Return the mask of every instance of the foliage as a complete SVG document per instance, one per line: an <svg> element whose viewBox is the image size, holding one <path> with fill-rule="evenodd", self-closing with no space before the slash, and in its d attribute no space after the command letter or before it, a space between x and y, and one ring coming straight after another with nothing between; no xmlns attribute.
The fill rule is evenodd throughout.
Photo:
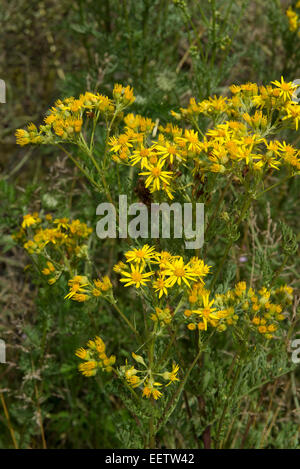
<svg viewBox="0 0 300 469"><path fill-rule="evenodd" d="M299 448L298 368L291 360L290 342L296 336L299 320L299 262L297 255L300 228L297 215L299 159L298 138L300 107L296 102L299 46L297 3L249 1L167 1L87 1L37 2L37 9L23 0L2 3L0 21L5 39L1 75L7 83L7 103L1 106L1 198L0 220L1 232L1 311L0 333L7 345L7 363L1 365L0 447L41 448ZM204 246L186 250L186 239L150 237L151 223L144 239L96 237L96 207L103 202L118 203L120 193L127 196L128 204L142 202L149 216L151 203L205 203Z"/></svg>

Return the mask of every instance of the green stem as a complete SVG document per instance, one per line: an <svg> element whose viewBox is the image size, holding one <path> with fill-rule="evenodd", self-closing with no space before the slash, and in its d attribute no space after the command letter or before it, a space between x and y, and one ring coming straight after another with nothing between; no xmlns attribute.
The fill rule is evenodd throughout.
<svg viewBox="0 0 300 469"><path fill-rule="evenodd" d="M104 175L104 170L101 170L96 160L93 155L93 154L83 138L82 139L82 147L81 145L82 150L86 152L89 157L94 165L101 179L106 196L109 201L113 204L113 200L111 196L108 184Z"/></svg>
<svg viewBox="0 0 300 469"><path fill-rule="evenodd" d="M93 185L99 190L102 191L101 185L100 187L90 176L86 171L77 161L72 155L72 154L65 149L62 145L58 144L58 146L73 162L76 166L81 172L91 183Z"/></svg>
<svg viewBox="0 0 300 469"><path fill-rule="evenodd" d="M159 421L156 428L156 432L159 431L159 430L161 426L168 417L168 413L172 407L176 400L180 395L183 390L186 383L193 369L200 357L204 348L200 347L199 346L199 350L197 354L189 368L186 373L184 377L172 398L169 402L164 411L162 416Z"/></svg>
<svg viewBox="0 0 300 469"><path fill-rule="evenodd" d="M234 391L235 386L241 370L241 366L238 366L232 382L229 394L227 397L223 410L219 423L217 431L216 444L216 448L221 449L222 447L222 441L220 445L219 444L220 436L222 429L224 421L228 407L230 398L231 398Z"/></svg>
<svg viewBox="0 0 300 469"><path fill-rule="evenodd" d="M283 270L289 258L289 254L286 254L283 261L281 265L274 274L270 287L272 287L274 284L276 280L280 274Z"/></svg>
<svg viewBox="0 0 300 469"><path fill-rule="evenodd" d="M112 302L111 304L121 317L127 324L134 333L139 340L140 340L140 335L139 333L131 322L120 309L116 304L117 303Z"/></svg>
<svg viewBox="0 0 300 469"><path fill-rule="evenodd" d="M221 271L229 253L234 241L234 239L231 239L227 246L227 247L215 274L211 285L210 288L213 291ZM243 206L236 224L237 224L238 227L241 221L242 221L245 214L251 203L251 199L249 196L248 191L246 191L244 202Z"/></svg>
<svg viewBox="0 0 300 469"><path fill-rule="evenodd" d="M283 179L277 183L274 184L269 187L263 191L259 193L257 197L259 197L265 193L280 185L281 185L289 179L295 176L298 173L290 175L287 176Z"/></svg>

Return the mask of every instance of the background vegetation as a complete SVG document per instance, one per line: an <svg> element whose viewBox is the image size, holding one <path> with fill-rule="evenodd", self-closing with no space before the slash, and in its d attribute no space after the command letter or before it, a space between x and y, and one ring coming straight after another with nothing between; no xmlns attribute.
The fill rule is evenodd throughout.
<svg viewBox="0 0 300 469"><path fill-rule="evenodd" d="M41 123L45 112L57 98L76 96L87 90L110 95L115 81L133 86L137 98L132 111L165 122L170 120L170 110L186 106L191 96L199 100L215 94L226 94L228 85L251 81L264 84L283 75L287 82L300 78L300 37L290 30L285 11L290 1L211 0L206 2L159 0L59 0L2 0L0 8L0 24L2 35L2 47L0 51L0 78L5 80L7 88L6 104L0 104L0 231L0 336L7 342L7 365L0 364L0 448L16 447L25 448L111 448L139 446L139 439L132 440L133 424L129 412L118 397L110 392L110 384L98 379L86 381L78 372L74 350L90 337L89 327L77 303L60 302L66 287L61 283L49 290L42 279L33 281L26 255L11 238L26 213L43 211L80 219L94 226L97 197L86 188L86 183L58 148L44 146L19 148L15 143L15 130L30 121ZM254 391L255 400L241 399L238 405L228 409L228 434L224 436L225 447L299 448L299 368ZM287 224L294 232L299 233L297 205L299 198L299 181L280 184L274 191L271 199L266 198L258 203L231 259L232 268L223 273L228 282L238 280L253 267L246 262L254 255L255 278L266 278L269 271L279 269L284 259L284 238L280 222ZM161 445L170 448L209 447L209 427L205 424L225 407L221 392L226 392L226 374L223 367L224 345L221 338L218 347L205 353L205 363L209 370L206 380L199 383L199 369L194 372L189 387L194 397L196 387L199 398L191 398L188 390L170 422L171 431L161 431ZM96 237L93 241L93 261L104 271L122 256L121 252L114 252L115 259L111 259L109 240L105 248ZM117 332L108 312L103 310L101 318L96 318L96 326L105 327L106 338L113 337L119 353L126 357L121 326ZM283 276L285 282L299 289L299 260L296 256L288 260ZM265 375L267 365L259 355L255 366L244 370L253 386ZM285 367L279 352L275 368ZM292 145L299 145L299 137L294 133ZM214 243L214 233L205 242ZM181 416L186 413L193 417L188 420Z"/></svg>

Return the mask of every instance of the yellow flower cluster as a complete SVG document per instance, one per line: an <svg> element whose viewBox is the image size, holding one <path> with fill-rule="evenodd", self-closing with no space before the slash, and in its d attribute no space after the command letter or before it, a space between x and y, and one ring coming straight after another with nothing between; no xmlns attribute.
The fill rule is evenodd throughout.
<svg viewBox="0 0 300 469"><path fill-rule="evenodd" d="M150 282L151 286L160 298L164 295L168 296L168 290L175 286L186 286L190 288L191 283L198 281L203 282L203 278L209 273L210 267L204 264L203 260L194 257L186 264L181 256L174 256L166 251L158 252L147 244L140 248L135 248L125 253L127 264L121 263L114 266L114 271L122 275L120 281L126 286L134 286L138 288L145 286Z"/></svg>
<svg viewBox="0 0 300 469"><path fill-rule="evenodd" d="M292 100L298 85L286 81L281 76L281 81L274 81L271 85L258 87L254 82L239 86L233 85L229 88L233 94L232 98L214 97L197 104L193 98L186 109L181 109L180 117L186 118L193 123L200 113L211 117L216 121L223 121L226 116L228 120L218 124L213 128L207 131L202 141L195 142L193 159L195 163L194 173L206 174L206 172L240 174L244 168L254 171L262 171L268 169L278 169L283 164L288 166L291 171L299 171L300 167L299 150L283 142L275 141L265 138L280 128L285 122L297 130L299 125L300 115L300 106ZM274 111L278 111L275 123L273 117Z"/></svg>
<svg viewBox="0 0 300 469"><path fill-rule="evenodd" d="M28 125L26 130L20 128L16 132L16 138L17 144L23 146L30 143L35 144L51 144L66 141L73 143L79 143L81 136L81 131L85 117L89 120L93 119L97 120L100 114L106 119L112 116L117 109L120 112L134 101L133 90L130 86L124 87L119 84L115 84L113 91L114 100L109 99L107 96L88 92L81 94L79 98L69 97L63 100L58 100L50 110L44 120L45 123L38 128L32 123Z"/></svg>
<svg viewBox="0 0 300 469"><path fill-rule="evenodd" d="M165 325L170 324L172 320L172 316L170 308L167 307L163 309L156 307L155 310L155 312L151 314L150 319L155 322L159 322L161 325Z"/></svg>
<svg viewBox="0 0 300 469"><path fill-rule="evenodd" d="M144 158L145 162L150 156L150 150L143 147L143 143L150 136L155 124L150 118L145 118L139 115L134 115L133 113L129 113L124 118L125 128L123 133L118 136L114 136L109 139L110 153L111 151L113 160L120 162L121 161L127 161L129 157L136 164L139 160L139 158ZM142 157L140 154L142 151Z"/></svg>
<svg viewBox="0 0 300 469"><path fill-rule="evenodd" d="M71 299L78 302L85 302L93 297L97 298L101 296L107 297L111 293L112 285L108 276L104 276L101 281L99 278L94 280L92 282L85 276L76 275L68 281L69 289L69 293L65 297L65 299Z"/></svg>
<svg viewBox="0 0 300 469"><path fill-rule="evenodd" d="M299 37L300 37L300 25L299 14L294 10L293 9L290 5L286 11L286 15L288 19L289 24L289 28L291 32L296 32ZM300 9L300 1L297 1L296 5L295 6L296 9Z"/></svg>
<svg viewBox="0 0 300 469"><path fill-rule="evenodd" d="M170 188L170 182L175 174L174 171L166 170L167 165L175 163L176 158L182 159L183 157L179 152L177 146L168 140L164 143L163 134L160 134L158 140L149 145L151 134L155 133L155 123L149 118L145 118L139 115L135 115L131 113L124 117L125 130L119 137L114 136L109 139L110 152L114 161L128 164L132 166L139 165L142 170L138 175L146 176L145 186L152 192L163 190L172 199L172 192Z"/></svg>
<svg viewBox="0 0 300 469"><path fill-rule="evenodd" d="M293 99L297 86L291 82L286 82L281 76L281 81L275 81L265 87L252 83L231 86L232 98L215 96L198 103L192 97L187 108L181 108L179 113L171 112L176 119L186 118L197 130L184 128L168 123L163 127L139 115L129 114L124 118L125 131L118 136L110 137L109 144L113 159L118 162L132 166L138 165L141 169L139 176L145 177L145 186L151 192L164 191L170 199L174 198L173 194L178 186L177 180L191 161L194 175L199 174L204 177L205 173L227 173L241 175L245 169L263 174L269 169L278 169L285 164L293 173L300 170L299 150L284 142L269 139L271 134L287 125L298 130L300 115L300 106ZM215 126L200 138L197 121L199 113L212 118Z"/></svg>
<svg viewBox="0 0 300 469"><path fill-rule="evenodd" d="M77 263L79 259L87 257L87 243L86 239L93 230L79 220L70 220L67 218L53 219L52 214L47 214L41 218L38 213L30 213L23 216L20 231L13 235L13 238L23 245L27 252L32 255L40 255L41 273L47 277L50 285L54 284L58 279L63 271L69 271L70 266Z"/></svg>
<svg viewBox="0 0 300 469"><path fill-rule="evenodd" d="M188 321L188 329L193 330L207 330L209 325L220 332L225 331L228 326L236 326L239 320L241 327L245 326L263 335L267 339L271 339L274 337L273 333L277 330L281 321L285 319L283 309L291 303L293 298L293 288L286 285L274 290L269 290L264 287L257 292L252 288L247 288L246 282L240 282L236 284L234 289L228 291L224 294L216 294L214 299L209 299L210 292L204 288L202 284L195 283L190 291L189 297L190 309L185 310L184 314Z"/></svg>
<svg viewBox="0 0 300 469"><path fill-rule="evenodd" d="M231 311L231 315L226 320L227 324L235 324L237 320L245 321L250 325L253 330L263 335L267 339L275 338L273 334L279 327L281 322L285 319L284 308L292 303L293 295L293 288L286 285L279 288L270 290L264 287L256 292L253 288L247 288L246 282L239 282L235 287L235 289L227 291L224 295L215 295L215 306L226 311Z"/></svg>
<svg viewBox="0 0 300 469"><path fill-rule="evenodd" d="M30 124L26 130L18 129L16 135L18 144L23 145L30 143L59 143L64 141L76 144L86 151L91 152L81 131L81 126L88 127L85 119L94 121L91 133L91 145L94 137L94 131L100 114L104 117L107 127L107 149L113 160L126 165L139 168L139 174L146 188L151 194L162 191L172 201L175 190L185 190L186 186L181 184L181 176L185 178L187 171L195 177L203 180L208 173L233 175L243 182L245 175L250 171L255 175L266 176L268 170L278 170L285 165L293 176L300 170L299 149L283 141L273 140L271 136L288 127L298 130L300 118L300 106L295 99L298 84L287 82L281 76L281 81L276 80L265 86L258 86L255 82L230 86L232 97L216 96L198 102L192 97L187 108L180 108L180 112L170 112L177 120L186 119L192 128L185 128L169 123L162 125L147 118L131 113L124 116L123 110L135 100L132 88L116 84L113 90L113 100L103 95L87 92L76 99L72 97L56 102L38 131L34 124ZM205 132L199 128L198 119L200 114L208 117L214 125ZM111 135L112 125L122 118L125 127Z"/></svg>
<svg viewBox="0 0 300 469"><path fill-rule="evenodd" d="M230 310L218 310L218 308L214 307L215 300L209 298L210 292L201 285L195 283L190 293L189 299L192 305L191 308L184 311L184 315L188 320L188 330L207 330L209 325L216 328L220 331L225 330L224 319L228 320L232 313Z"/></svg>
<svg viewBox="0 0 300 469"><path fill-rule="evenodd" d="M163 394L160 390L163 386L167 387L168 386L176 381L180 381L177 375L179 371L179 366L175 363L173 363L171 371L159 372L150 368L145 362L142 356L132 353L132 356L136 362L143 366L144 369L137 369L133 366L128 365L127 361L125 366L120 367L121 376L124 376L128 384L133 388L141 388L143 397L150 398L152 397L156 400L160 398ZM164 385L156 380L161 378L168 383Z"/></svg>
<svg viewBox="0 0 300 469"><path fill-rule="evenodd" d="M86 346L88 348L80 348L76 351L75 355L84 361L84 363L81 363L78 367L79 370L84 376L89 377L96 375L97 371L101 370L102 371L111 372L116 361L116 357L112 354L109 358L105 352L106 348L105 344L102 339L97 335L94 340L89 340Z"/></svg>

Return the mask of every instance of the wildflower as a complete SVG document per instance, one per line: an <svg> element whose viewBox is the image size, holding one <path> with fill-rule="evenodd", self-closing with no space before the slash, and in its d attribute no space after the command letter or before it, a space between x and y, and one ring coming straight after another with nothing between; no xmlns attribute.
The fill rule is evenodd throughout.
<svg viewBox="0 0 300 469"><path fill-rule="evenodd" d="M155 165L157 162L157 153L153 151L153 147L149 148L145 148L142 144L140 149L134 151L132 155L130 157L130 163L131 165L135 165L140 162L142 170L145 166L146 166L148 162Z"/></svg>
<svg viewBox="0 0 300 469"><path fill-rule="evenodd" d="M162 395L162 393L155 387L162 386L162 384L158 382L156 382L151 378L149 378L146 382L143 391L143 397L150 398L152 395L155 400L159 399Z"/></svg>
<svg viewBox="0 0 300 469"><path fill-rule="evenodd" d="M292 96L293 96L294 92L297 87L298 86L291 82L285 82L282 76L281 77L281 82L280 82L277 80L270 82L280 89L280 96L283 97L284 101L288 101L291 100Z"/></svg>
<svg viewBox="0 0 300 469"><path fill-rule="evenodd" d="M29 133L26 130L22 129L17 129L15 134L16 138L16 143L21 146L24 146L30 143L31 141Z"/></svg>
<svg viewBox="0 0 300 469"><path fill-rule="evenodd" d="M198 277L202 276L202 272L197 271L197 267L198 266L194 267L188 264L184 264L183 258L179 256L179 259L174 259L167 263L164 272L163 270L163 275L167 277L166 287L171 287L176 284L181 285L182 280L189 288L190 286L189 281L196 281Z"/></svg>
<svg viewBox="0 0 300 469"><path fill-rule="evenodd" d="M41 219L39 218L37 213L33 213L35 214L27 214L23 216L22 228L26 228L39 223L41 222Z"/></svg>
<svg viewBox="0 0 300 469"><path fill-rule="evenodd" d="M179 137L175 138L176 142L183 142L187 144L188 148L188 150L194 153L196 153L201 150L201 147L198 136L198 132L196 132L193 130L189 130L185 129L184 137Z"/></svg>
<svg viewBox="0 0 300 469"><path fill-rule="evenodd" d="M117 152L121 150L122 150L133 147L132 146L131 142L130 144L130 139L129 135L125 134L121 134L118 138L114 137L111 137L108 142L109 146L111 147L110 151L113 152Z"/></svg>
<svg viewBox="0 0 300 469"><path fill-rule="evenodd" d="M133 94L133 90L130 86L124 87L120 84L115 84L114 87L113 91L113 95L117 102L123 103L125 106L134 102L135 98Z"/></svg>
<svg viewBox="0 0 300 469"><path fill-rule="evenodd" d="M168 308L163 309L156 307L155 309L155 313L151 314L150 319L155 322L158 321L159 321L164 324L169 324L172 320L172 316L170 312L170 309Z"/></svg>
<svg viewBox="0 0 300 469"><path fill-rule="evenodd" d="M140 372L132 366L132 367L125 371L125 377L128 383L134 388L135 388L141 384L141 380L140 379L136 374Z"/></svg>
<svg viewBox="0 0 300 469"><path fill-rule="evenodd" d="M213 298L210 302L209 299L209 291L205 291L207 292L202 293L202 299L203 307L196 310L193 310L192 312L202 318L204 326L204 330L207 330L207 325L209 321L214 327L219 318L218 313L215 313L216 309L211 306L213 305L215 300Z"/></svg>
<svg viewBox="0 0 300 469"><path fill-rule="evenodd" d="M127 262L132 263L140 264L144 265L146 261L151 261L151 259L155 258L156 254L155 249L154 247L151 247L147 244L141 248L137 249L138 248L134 248L133 250L125 252L125 257L127 258Z"/></svg>
<svg viewBox="0 0 300 469"><path fill-rule="evenodd" d="M47 276L51 274L53 272L55 272L55 268L51 262L49 261L47 261L47 267L45 267L42 271L43 275Z"/></svg>
<svg viewBox="0 0 300 469"><path fill-rule="evenodd" d="M166 297L168 295L167 286L167 282L163 275L159 273L159 277L155 280L153 282L153 286L155 290L156 293L159 292L159 300L165 293Z"/></svg>
<svg viewBox="0 0 300 469"><path fill-rule="evenodd" d="M126 268L126 264L125 264L122 261L118 262L118 263L114 265L113 270L117 273L121 273L124 268Z"/></svg>
<svg viewBox="0 0 300 469"><path fill-rule="evenodd" d="M96 288L103 292L105 292L111 289L112 287L111 281L110 280L108 276L104 276L101 282L100 278L93 281Z"/></svg>
<svg viewBox="0 0 300 469"><path fill-rule="evenodd" d="M174 173L171 171L165 171L162 169L164 164L164 160L160 159L155 166L148 163L147 162L146 167L147 171L139 173L139 175L148 176L145 182L145 187L148 188L152 183L152 191L160 190L162 182L167 185L170 183L169 180Z"/></svg>
<svg viewBox="0 0 300 469"><path fill-rule="evenodd" d="M87 359L89 355L88 356L88 351L82 347L78 349L77 349L75 353L76 356L82 359Z"/></svg>
<svg viewBox="0 0 300 469"><path fill-rule="evenodd" d="M85 376L88 377L95 376L96 374L97 362L93 360L89 361L85 362L87 363L83 363L78 366L79 371Z"/></svg>
<svg viewBox="0 0 300 469"><path fill-rule="evenodd" d="M295 129L298 130L300 118L300 105L297 104L291 101L291 102L288 103L285 110L286 110L286 116L282 118L284 119L282 120L291 119L292 119L295 125Z"/></svg>
<svg viewBox="0 0 300 469"><path fill-rule="evenodd" d="M143 273L143 266L138 266L140 265L135 266L131 264L131 271L127 272L124 270L121 271L123 278L120 279L120 282L124 283L125 287L133 285L137 288L138 288L147 284L145 283L151 280L148 277L152 276L154 272L149 272Z"/></svg>
<svg viewBox="0 0 300 469"><path fill-rule="evenodd" d="M60 219L55 219L53 223L56 224L58 229L65 228L63 229L67 229L69 225L68 226L69 219L67 218L64 218Z"/></svg>
<svg viewBox="0 0 300 469"><path fill-rule="evenodd" d="M81 373L86 377L95 376L98 370L101 369L102 371L111 372L116 361L116 357L112 354L109 358L105 352L106 347L102 339L97 335L94 340L89 340L87 344L87 349L82 347L76 350L75 355L86 362L79 364L78 368Z"/></svg>
<svg viewBox="0 0 300 469"><path fill-rule="evenodd" d="M203 260L198 258L199 257L194 257L189 261L188 265L197 276L199 278L200 284L204 284L203 283L202 277L206 276L209 272L210 270L210 266L206 265ZM197 284L198 288L202 289L201 285Z"/></svg>
<svg viewBox="0 0 300 469"><path fill-rule="evenodd" d="M163 160L167 159L170 161L171 165L177 157L180 160L184 159L182 154L176 144L166 141L164 145L156 145L155 147L157 151L157 154L160 155Z"/></svg>
<svg viewBox="0 0 300 469"><path fill-rule="evenodd" d="M293 32L297 31L298 27L298 23L299 19L298 14L293 10L291 6L290 5L286 11L286 15L289 21L289 28L291 32Z"/></svg>
<svg viewBox="0 0 300 469"><path fill-rule="evenodd" d="M235 285L235 293L238 297L242 297L244 294L246 290L246 282L240 282Z"/></svg>
<svg viewBox="0 0 300 469"><path fill-rule="evenodd" d="M171 372L167 372L167 371L162 374L163 379L170 382L165 386L168 386L174 382L175 381L179 381L179 379L177 376L179 370L179 366L178 365L173 363L172 366L172 370Z"/></svg>
<svg viewBox="0 0 300 469"><path fill-rule="evenodd" d="M76 276L74 277L68 281L68 284L70 288L70 292L65 296L65 299L71 299L75 297L77 301L85 301L86 297L85 293L88 291L84 288L89 285L87 281L87 277L83 276ZM78 295L83 293L83 296Z"/></svg>

